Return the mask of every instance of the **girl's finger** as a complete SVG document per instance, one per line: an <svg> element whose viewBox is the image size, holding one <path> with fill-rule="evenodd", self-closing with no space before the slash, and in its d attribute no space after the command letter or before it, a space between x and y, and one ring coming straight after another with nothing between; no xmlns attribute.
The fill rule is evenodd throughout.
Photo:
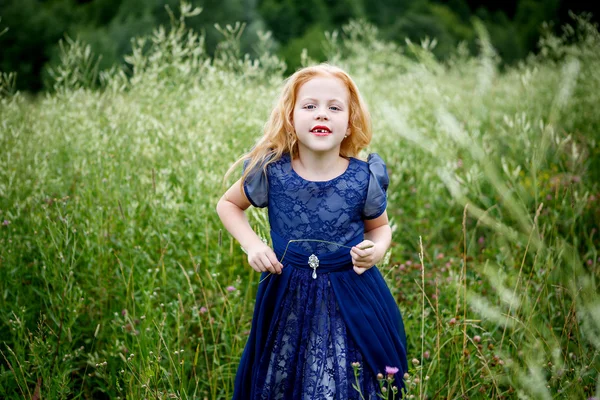
<svg viewBox="0 0 600 400"><path fill-rule="evenodd" d="M370 250L361 250L354 252L354 250L350 253L356 255L356 258L363 259L364 259L373 255L374 254L374 250L372 249L368 249Z"/></svg>
<svg viewBox="0 0 600 400"><path fill-rule="evenodd" d="M362 250L366 250L371 248L375 245L372 241L366 240L365 240L357 245L355 246Z"/></svg>
<svg viewBox="0 0 600 400"><path fill-rule="evenodd" d="M352 248L352 251L360 257L364 257L365 253L366 254L365 250L361 250L356 246Z"/></svg>
<svg viewBox="0 0 600 400"><path fill-rule="evenodd" d="M277 274L280 274L282 270L282 266L280 262L277 259L276 255L273 253L268 253L267 256L270 262Z"/></svg>
<svg viewBox="0 0 600 400"><path fill-rule="evenodd" d="M261 272L266 272L268 271L264 262L261 256L257 257L255 261L256 265L260 268Z"/></svg>
<svg viewBox="0 0 600 400"><path fill-rule="evenodd" d="M275 270L266 254L263 254L261 258L261 261L266 270L272 273L275 273Z"/></svg>
<svg viewBox="0 0 600 400"><path fill-rule="evenodd" d="M354 268L353 268L355 272L359 275L363 274L368 268L364 268L355 266Z"/></svg>
<svg viewBox="0 0 600 400"><path fill-rule="evenodd" d="M265 272L265 271L264 267L255 262L253 262L250 264L253 269L257 272Z"/></svg>
<svg viewBox="0 0 600 400"><path fill-rule="evenodd" d="M276 257L272 257L276 260L274 261L273 261L269 254L266 254L267 261L267 265L266 265L270 272L274 273L275 274L279 274L278 267L279 263L276 259Z"/></svg>

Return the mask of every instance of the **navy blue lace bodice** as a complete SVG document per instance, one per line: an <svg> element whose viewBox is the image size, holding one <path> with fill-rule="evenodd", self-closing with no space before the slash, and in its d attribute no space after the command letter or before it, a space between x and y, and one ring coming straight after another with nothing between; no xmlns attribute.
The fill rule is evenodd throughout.
<svg viewBox="0 0 600 400"><path fill-rule="evenodd" d="M382 159L375 153L370 154L367 162L351 157L346 171L337 177L327 181L309 181L301 177L293 170L290 156L287 152L279 159L269 164L265 174L260 166L250 173L244 184L244 191L250 202L257 207L268 207L269 219L272 230L287 240L298 239L315 239L342 244L346 244L353 238L363 233L364 227L363 220L376 218L384 212L387 204L386 197L388 178L386 167ZM301 246L307 251L317 254L336 251L340 248L336 245L318 242L300 242Z"/></svg>

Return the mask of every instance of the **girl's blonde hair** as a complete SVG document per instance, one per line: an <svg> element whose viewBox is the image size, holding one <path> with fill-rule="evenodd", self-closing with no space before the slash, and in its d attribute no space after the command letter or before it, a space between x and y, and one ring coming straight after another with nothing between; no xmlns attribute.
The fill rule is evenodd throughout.
<svg viewBox="0 0 600 400"><path fill-rule="evenodd" d="M318 65L302 68L286 79L277 102L264 127L264 134L252 149L233 164L226 173L226 178L234 171L239 164L247 160L249 160L242 177L243 183L251 170L261 164L265 172L268 164L277 160L285 153L289 153L292 159L298 151L298 140L294 128L292 120L298 90L305 83L316 76L332 76L340 79L346 86L349 92L349 119L348 126L351 133L341 142L340 155L346 157L356 157L360 151L370 143L372 136L370 114L362 98L356 85L350 76L340 68L324 63Z"/></svg>

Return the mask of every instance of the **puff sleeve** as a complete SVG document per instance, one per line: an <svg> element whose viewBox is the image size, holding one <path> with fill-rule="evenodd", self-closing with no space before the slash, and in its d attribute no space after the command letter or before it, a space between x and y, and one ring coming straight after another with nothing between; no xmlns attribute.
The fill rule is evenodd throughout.
<svg viewBox="0 0 600 400"><path fill-rule="evenodd" d="M249 172L243 183L244 192L251 204L255 207L262 208L268 206L268 178L263 168L264 163L259 163L253 170ZM243 174L249 164L249 160L245 160L243 164Z"/></svg>
<svg viewBox="0 0 600 400"><path fill-rule="evenodd" d="M386 210L387 204L387 190L389 183L389 179L385 163L377 153L373 153L368 156L369 180L366 199L362 214L364 219L373 219L379 217Z"/></svg>

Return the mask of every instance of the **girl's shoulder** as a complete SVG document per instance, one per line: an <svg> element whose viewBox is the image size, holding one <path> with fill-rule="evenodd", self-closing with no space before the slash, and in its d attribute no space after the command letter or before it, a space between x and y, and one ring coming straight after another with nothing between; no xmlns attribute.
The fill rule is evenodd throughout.
<svg viewBox="0 0 600 400"><path fill-rule="evenodd" d="M367 158L367 160L357 158L353 158L360 169L368 171L372 175L380 176L385 175L387 178L387 168L385 163L378 153L370 153Z"/></svg>
<svg viewBox="0 0 600 400"><path fill-rule="evenodd" d="M286 161L285 157L287 153L282 154L281 156L277 157L276 154L271 152L266 154L262 159L259 159L250 173L253 174L261 173L266 171L268 173L269 169L274 165L280 165L285 163ZM243 171L251 164L251 159L246 159L243 163Z"/></svg>
<svg viewBox="0 0 600 400"><path fill-rule="evenodd" d="M364 169L368 174L369 190L373 190L373 187L377 187L384 191L386 191L389 184L389 178L386 164L382 158L376 153L370 153L366 161L359 161Z"/></svg>

